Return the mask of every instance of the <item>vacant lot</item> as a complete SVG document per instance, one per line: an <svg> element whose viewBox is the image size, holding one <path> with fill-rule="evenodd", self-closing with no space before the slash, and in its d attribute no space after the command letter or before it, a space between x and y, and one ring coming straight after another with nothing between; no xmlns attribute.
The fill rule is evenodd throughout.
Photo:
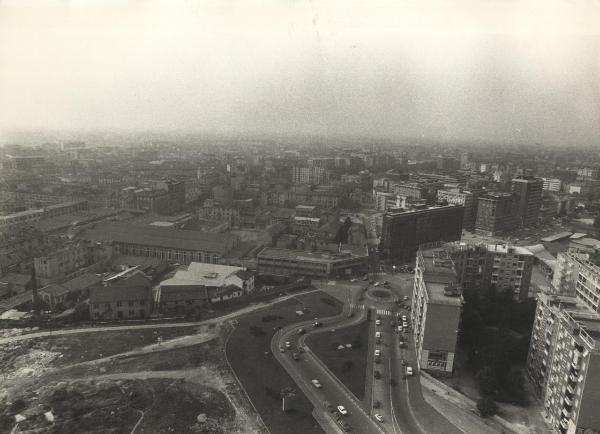
<svg viewBox="0 0 600 434"><path fill-rule="evenodd" d="M357 325L337 330L335 332L319 333L311 335L307 339L307 344L313 351L328 367L348 388L360 400L364 399L368 343L369 322L365 321ZM344 349L338 349L340 345L344 345ZM345 347L347 344L351 344L352 348Z"/></svg>
<svg viewBox="0 0 600 434"><path fill-rule="evenodd" d="M92 381L60 382L40 388L34 396L24 396L8 405L0 404L0 432L24 432L73 433L92 432L131 433L135 426L138 433L199 433L203 432L218 433L226 432L224 427L234 419L235 411L224 394L214 389L188 383L180 379L151 379L147 380ZM15 415L19 415L25 419L16 424Z"/></svg>
<svg viewBox="0 0 600 434"><path fill-rule="evenodd" d="M232 367L245 388L265 423L273 433L322 433L321 429L312 416L312 404L296 386L293 380L270 352L270 342L274 332L274 328L316 317L332 316L340 313L342 306L340 302L324 293L316 292L299 296L258 312L241 317L227 344L226 352ZM279 395L281 390L286 387L292 387L296 393L294 410L284 413ZM298 315L295 311L303 311L304 315Z"/></svg>

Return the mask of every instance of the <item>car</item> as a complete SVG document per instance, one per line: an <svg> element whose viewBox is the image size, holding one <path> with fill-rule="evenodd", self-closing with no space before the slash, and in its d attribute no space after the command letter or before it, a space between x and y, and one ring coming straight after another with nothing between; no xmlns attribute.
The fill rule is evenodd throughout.
<svg viewBox="0 0 600 434"><path fill-rule="evenodd" d="M381 378L381 374L380 371L376 370L374 372L374 377L375 379L379 379Z"/></svg>
<svg viewBox="0 0 600 434"><path fill-rule="evenodd" d="M286 341L285 343L285 347L286 349L290 349L291 348L291 344L290 341Z"/></svg>
<svg viewBox="0 0 600 434"><path fill-rule="evenodd" d="M280 345L279 350L281 353L284 353L285 351L284 347L281 347Z"/></svg>
<svg viewBox="0 0 600 434"><path fill-rule="evenodd" d="M379 338L376 339L376 344L379 345L382 343L381 339Z"/></svg>
<svg viewBox="0 0 600 434"><path fill-rule="evenodd" d="M358 279L354 278L349 281L353 283L354 283L358 281Z"/></svg>
<svg viewBox="0 0 600 434"><path fill-rule="evenodd" d="M384 285L388 285L389 283L386 279L383 283Z"/></svg>
<svg viewBox="0 0 600 434"><path fill-rule="evenodd" d="M299 353L293 352L292 355L293 359L297 361L301 359L300 358L298 354Z"/></svg>
<svg viewBox="0 0 600 434"><path fill-rule="evenodd" d="M399 332L402 332L403 330L403 328L400 324L397 328L398 333Z"/></svg>
<svg viewBox="0 0 600 434"><path fill-rule="evenodd" d="M307 332L302 328L301 327L298 331L298 334L301 335L305 334Z"/></svg>
<svg viewBox="0 0 600 434"><path fill-rule="evenodd" d="M375 416L374 416L377 421L381 423L384 421L383 416L379 414L375 414Z"/></svg>
<svg viewBox="0 0 600 434"><path fill-rule="evenodd" d="M381 355L381 351L380 349L376 349L374 354L376 358L377 357L380 357Z"/></svg>
<svg viewBox="0 0 600 434"><path fill-rule="evenodd" d="M375 282L374 285L376 287L378 287L380 284L380 282Z"/></svg>
<svg viewBox="0 0 600 434"><path fill-rule="evenodd" d="M402 321L405 322L407 321L407 315L402 315Z"/></svg>
<svg viewBox="0 0 600 434"><path fill-rule="evenodd" d="M380 364L381 362L381 358L379 357L375 357L375 362L376 364Z"/></svg>
<svg viewBox="0 0 600 434"><path fill-rule="evenodd" d="M407 361L404 359L403 358L401 362L402 366L406 366L407 365Z"/></svg>
<svg viewBox="0 0 600 434"><path fill-rule="evenodd" d="M314 386L314 387L318 389L322 388L322 386L320 382L316 379L312 379L311 382Z"/></svg>
<svg viewBox="0 0 600 434"><path fill-rule="evenodd" d="M406 294L403 298L404 302L405 301L409 300L409 296L406 296Z"/></svg>
<svg viewBox="0 0 600 434"><path fill-rule="evenodd" d="M315 327L319 327L323 325L322 324L321 322L316 321L312 324L314 328Z"/></svg>
<svg viewBox="0 0 600 434"><path fill-rule="evenodd" d="M405 342L404 341L400 341L399 343L399 347L401 348L405 348L406 346Z"/></svg>
<svg viewBox="0 0 600 434"><path fill-rule="evenodd" d="M405 328L406 328L410 325L407 324L409 323L405 321L402 323L402 327Z"/></svg>
<svg viewBox="0 0 600 434"><path fill-rule="evenodd" d="M347 415L348 413L344 406L338 404L337 409L341 415Z"/></svg>
<svg viewBox="0 0 600 434"><path fill-rule="evenodd" d="M375 333L375 337L377 338L381 338L382 337L382 333L378 331L378 332Z"/></svg>
<svg viewBox="0 0 600 434"><path fill-rule="evenodd" d="M377 326L381 325L381 320L377 319L375 322L375 323Z"/></svg>
<svg viewBox="0 0 600 434"><path fill-rule="evenodd" d="M413 370L411 366L407 366L406 369L406 376L412 376L413 374Z"/></svg>

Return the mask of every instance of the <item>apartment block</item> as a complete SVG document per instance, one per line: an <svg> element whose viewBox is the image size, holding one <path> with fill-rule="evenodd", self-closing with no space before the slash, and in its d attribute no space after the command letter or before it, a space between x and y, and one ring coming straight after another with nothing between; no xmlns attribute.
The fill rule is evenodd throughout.
<svg viewBox="0 0 600 434"><path fill-rule="evenodd" d="M451 376L453 371L461 312L463 302L461 290L450 253L444 246L436 248L417 251L411 313L414 342L419 369L444 375Z"/></svg>
<svg viewBox="0 0 600 434"><path fill-rule="evenodd" d="M557 261L552 283L558 294L574 296L578 298L579 302L584 305L592 312L600 313L600 267L589 260L589 255L570 250L566 252L562 252L558 254Z"/></svg>
<svg viewBox="0 0 600 434"><path fill-rule="evenodd" d="M538 300L527 363L527 375L536 393L543 403L545 419L552 432L562 434L591 433L600 431L600 414L596 406L600 400L600 315L593 313L579 303L577 297L540 293Z"/></svg>

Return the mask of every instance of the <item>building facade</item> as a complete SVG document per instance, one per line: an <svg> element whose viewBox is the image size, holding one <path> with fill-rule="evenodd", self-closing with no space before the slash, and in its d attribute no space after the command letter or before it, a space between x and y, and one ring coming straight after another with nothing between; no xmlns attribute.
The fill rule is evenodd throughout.
<svg viewBox="0 0 600 434"><path fill-rule="evenodd" d="M380 249L385 259L389 262L409 262L413 260L420 245L430 243L444 241L448 242L460 240L462 233L462 226L464 215L464 207L456 205L448 205L446 206L420 207L407 210L390 210L383 215L383 222Z"/></svg>
<svg viewBox="0 0 600 434"><path fill-rule="evenodd" d="M477 214L475 226L475 231L480 234L488 236L493 236L506 233L510 231L514 228L515 222L513 211L513 195L508 193L488 193L478 198L477 207Z"/></svg>
<svg viewBox="0 0 600 434"><path fill-rule="evenodd" d="M445 190L438 190L437 195L438 201L456 205L460 205L464 207L463 228L469 231L473 231L475 227L475 222L477 214L476 196L471 192L458 189Z"/></svg>
<svg viewBox="0 0 600 434"><path fill-rule="evenodd" d="M444 247L417 251L412 301L411 314L412 330L419 369L437 373L442 375L451 376L453 372L460 319L463 301L460 286L457 282L457 276L450 254Z"/></svg>
<svg viewBox="0 0 600 434"><path fill-rule="evenodd" d="M537 223L542 203L543 179L530 176L520 176L512 180L512 192L514 197L515 205L514 210L517 222L521 226L530 226Z"/></svg>

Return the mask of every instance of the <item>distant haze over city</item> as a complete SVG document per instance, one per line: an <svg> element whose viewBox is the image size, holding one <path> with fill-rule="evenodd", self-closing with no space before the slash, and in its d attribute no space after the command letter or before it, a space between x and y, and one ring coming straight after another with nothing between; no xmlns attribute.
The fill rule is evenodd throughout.
<svg viewBox="0 0 600 434"><path fill-rule="evenodd" d="M46 3L7 1L0 4L0 144L5 143L14 131L82 131L203 131L221 134L265 134L374 137L391 140L408 137L426 140L597 146L600 129L600 4L587 3L519 2L451 2L298 2L285 0L269 2L204 1L198 2L68 2Z"/></svg>

